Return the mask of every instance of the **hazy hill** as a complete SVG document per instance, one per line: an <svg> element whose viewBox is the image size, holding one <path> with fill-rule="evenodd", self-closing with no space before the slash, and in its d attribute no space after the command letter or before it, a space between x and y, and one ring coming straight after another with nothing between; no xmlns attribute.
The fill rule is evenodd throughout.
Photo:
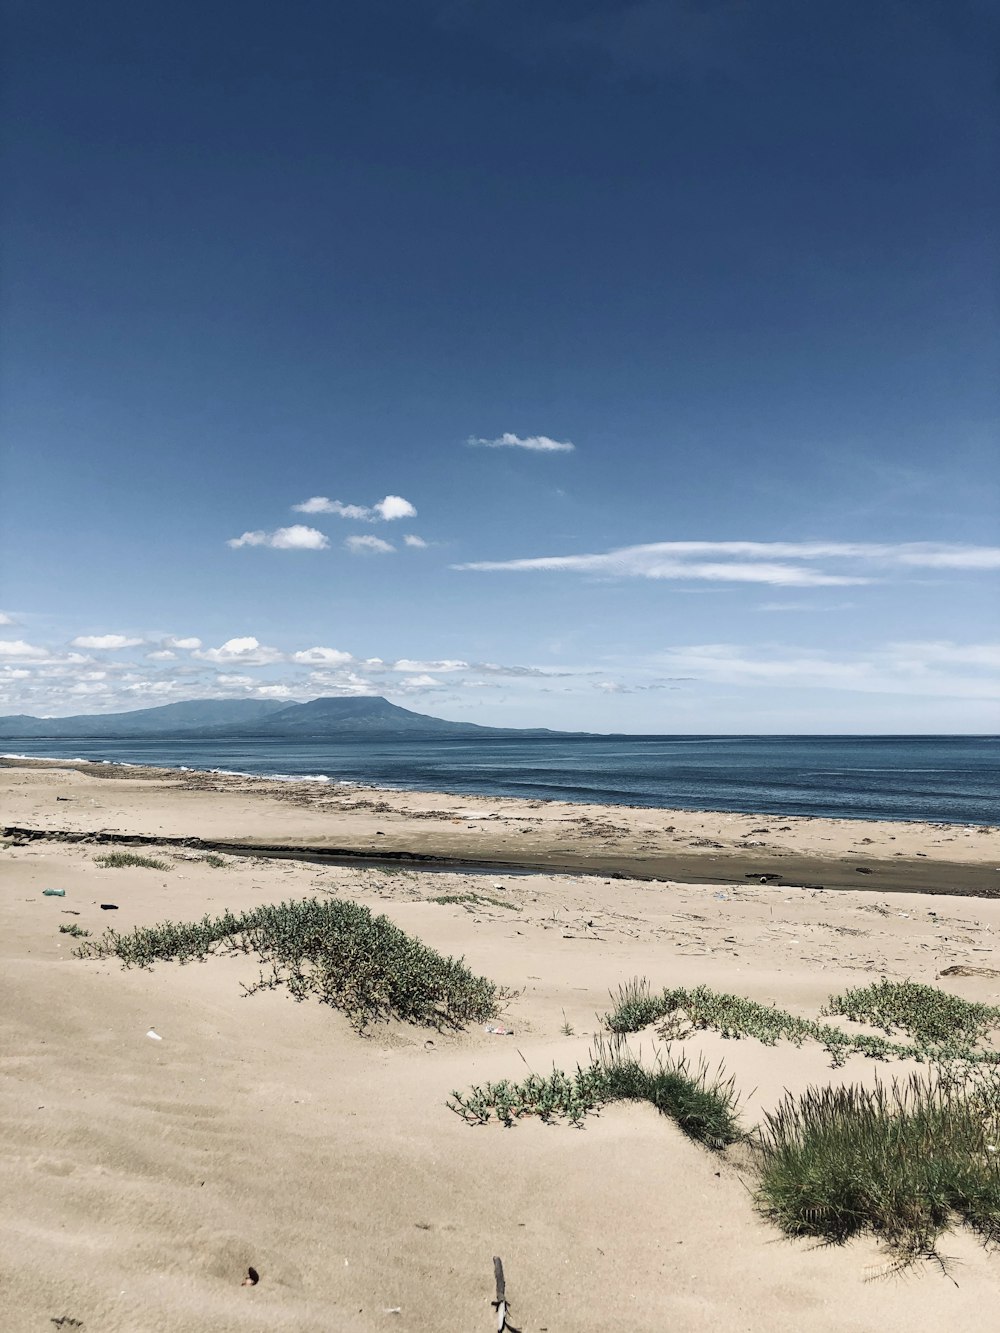
<svg viewBox="0 0 1000 1333"><path fill-rule="evenodd" d="M0 717L0 739L35 738L71 739L149 737L262 738L319 739L368 736L390 738L477 735L557 735L545 729L507 729L443 720L402 708L378 696L322 697L306 703L289 705L280 701L224 700L197 700L121 713L41 719L25 715Z"/></svg>

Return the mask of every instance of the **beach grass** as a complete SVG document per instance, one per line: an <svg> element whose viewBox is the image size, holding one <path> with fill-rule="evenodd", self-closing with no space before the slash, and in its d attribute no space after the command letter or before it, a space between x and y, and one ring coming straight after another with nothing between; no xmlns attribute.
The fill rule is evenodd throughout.
<svg viewBox="0 0 1000 1333"><path fill-rule="evenodd" d="M768 1046L785 1039L800 1047L806 1041L816 1041L830 1053L834 1067L842 1064L851 1053L876 1059L905 1058L936 1062L952 1060L1000 1064L1000 1055L977 1044L997 1018L997 1011L966 1002L932 987L887 981L831 999L826 1012L883 1027L888 1032L900 1030L913 1039L909 1042L895 1042L884 1036L848 1031L742 997L702 987L668 989L653 994L646 979L636 978L622 985L603 1024L613 1033L633 1033L655 1022L665 1022L661 1035L673 1039L693 1030L715 1030L727 1039L753 1038Z"/></svg>
<svg viewBox="0 0 1000 1333"><path fill-rule="evenodd" d="M387 919L354 902L312 898L256 908L237 916L228 911L221 916L188 923L166 922L120 934L113 929L76 951L81 958L118 957L126 967L147 967L158 961L190 962L221 952L256 955L265 968L247 993L284 986L297 1001L312 997L343 1011L360 1032L376 1021L394 1018L437 1028L454 1028L496 1016L508 993L488 979L474 975L461 961L446 957L403 932Z"/></svg>
<svg viewBox="0 0 1000 1333"><path fill-rule="evenodd" d="M721 1070L712 1073L704 1061L693 1067L687 1057L660 1053L653 1068L646 1068L618 1036L606 1041L598 1038L588 1063L570 1074L554 1069L547 1077L533 1074L518 1083L506 1080L474 1087L465 1093L453 1092L448 1106L470 1124L484 1124L495 1118L508 1128L521 1118L537 1116L547 1123L564 1120L579 1127L587 1116L616 1101L649 1102L663 1115L673 1119L687 1136L713 1149L720 1149L745 1136L739 1122L734 1080L725 1078Z"/></svg>
<svg viewBox="0 0 1000 1333"><path fill-rule="evenodd" d="M757 1207L787 1234L819 1237L837 1243L866 1232L874 1234L899 1255L910 1258L933 1254L940 1235L957 1219L992 1243L1000 1239L1000 1084L995 1070L980 1070L955 1080L940 1072L914 1075L902 1084L813 1088L797 1098L789 1094L776 1110L766 1115L757 1140Z"/></svg>
<svg viewBox="0 0 1000 1333"><path fill-rule="evenodd" d="M116 851L107 854L95 857L95 863L106 868L146 868L164 871L172 868L166 861L125 851Z"/></svg>

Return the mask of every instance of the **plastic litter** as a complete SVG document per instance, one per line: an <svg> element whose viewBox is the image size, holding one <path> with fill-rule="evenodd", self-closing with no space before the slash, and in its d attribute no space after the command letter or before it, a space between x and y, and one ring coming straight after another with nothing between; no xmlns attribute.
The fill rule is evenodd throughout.
<svg viewBox="0 0 1000 1333"><path fill-rule="evenodd" d="M148 1038L158 1041L162 1041L162 1037L151 1028L147 1032L146 1034Z"/></svg>
<svg viewBox="0 0 1000 1333"><path fill-rule="evenodd" d="M65 889L46 888L42 892L44 896L65 897L66 891Z"/></svg>
<svg viewBox="0 0 1000 1333"><path fill-rule="evenodd" d="M484 1026L484 1032L494 1035L509 1036L514 1034L513 1029L506 1028L493 1024L488 1024Z"/></svg>
<svg viewBox="0 0 1000 1333"><path fill-rule="evenodd" d="M259 1275L257 1271L253 1266L248 1267L246 1276L242 1281L241 1286L255 1286L259 1281Z"/></svg>
<svg viewBox="0 0 1000 1333"><path fill-rule="evenodd" d="M100 906L101 910L119 910L118 905L111 903L101 903Z"/></svg>

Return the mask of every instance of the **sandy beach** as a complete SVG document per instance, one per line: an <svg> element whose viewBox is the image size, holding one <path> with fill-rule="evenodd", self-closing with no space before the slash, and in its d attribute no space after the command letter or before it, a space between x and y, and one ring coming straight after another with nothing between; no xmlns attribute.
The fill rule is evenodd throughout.
<svg viewBox="0 0 1000 1333"><path fill-rule="evenodd" d="M1000 1004L1000 832L996 828L764 817L378 791L190 773L7 761L0 769L4 1126L0 1165L3 1325L16 1333L67 1326L93 1333L179 1333L196 1330L470 1330L495 1328L492 1255L504 1258L513 1323L525 1333L738 1329L848 1332L977 1327L1000 1294L1000 1261L965 1230L944 1236L948 1275L932 1262L886 1276L885 1253L872 1238L837 1247L787 1239L756 1213L740 1155L705 1151L647 1105L612 1105L577 1129L564 1125L468 1126L445 1105L454 1088L584 1063L612 991L635 976L658 987L708 985L815 1018L829 995L877 976L936 983L968 999ZM259 968L243 956L125 970L116 959L78 960L64 923L92 932L178 921L313 895L352 899L515 992L502 1017L514 1035L432 1031L393 1021L359 1037L341 1013L277 990L245 996ZM789 1090L907 1073L907 1062L881 1067L855 1054L838 1070L819 1046L727 1041L708 1031L682 1043L734 1075L750 1125ZM95 858L135 838L169 869L106 868ZM325 852L371 858L355 866L306 859ZM261 1275L256 1287L240 1285L250 1265Z"/></svg>

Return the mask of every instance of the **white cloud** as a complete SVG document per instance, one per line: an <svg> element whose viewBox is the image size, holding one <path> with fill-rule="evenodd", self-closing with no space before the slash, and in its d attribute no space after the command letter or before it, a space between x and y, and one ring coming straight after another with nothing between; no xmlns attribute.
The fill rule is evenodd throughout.
<svg viewBox="0 0 1000 1333"><path fill-rule="evenodd" d="M309 649L298 651L292 654L291 660L296 663L334 666L345 665L353 660L353 655L347 652L330 648L317 646Z"/></svg>
<svg viewBox="0 0 1000 1333"><path fill-rule="evenodd" d="M221 673L216 676L216 682L221 685L228 686L237 686L247 688L254 686L254 681L252 677L240 674L229 674Z"/></svg>
<svg viewBox="0 0 1000 1333"><path fill-rule="evenodd" d="M289 699L293 697L293 691L289 686L281 684L275 684L271 685L258 686L255 692L258 697L276 699Z"/></svg>
<svg viewBox="0 0 1000 1333"><path fill-rule="evenodd" d="M0 625L12 625L15 623L12 617L3 612L0 612Z"/></svg>
<svg viewBox="0 0 1000 1333"><path fill-rule="evenodd" d="M388 693L397 694L423 691L429 689L441 688L442 683L433 676L424 674L407 677L404 681L386 687Z"/></svg>
<svg viewBox="0 0 1000 1333"><path fill-rule="evenodd" d="M4 666L0 672L0 677L5 680L19 680L30 679L33 674L31 670L24 668L17 668L8 666Z"/></svg>
<svg viewBox="0 0 1000 1333"><path fill-rule="evenodd" d="M117 634L108 634L105 635L78 636L71 641L71 646L96 650L118 650L143 644L142 638L129 637Z"/></svg>
<svg viewBox="0 0 1000 1333"><path fill-rule="evenodd" d="M49 653L47 649L32 645L22 640L0 640L0 658L5 658L9 660L44 660L49 658Z"/></svg>
<svg viewBox="0 0 1000 1333"><path fill-rule="evenodd" d="M193 656L198 659L218 664L264 665L282 661L283 655L279 650L261 645L254 636L231 638L219 647L194 651Z"/></svg>
<svg viewBox="0 0 1000 1333"><path fill-rule="evenodd" d="M185 650L192 650L200 648L203 645L201 639L196 637L181 637L169 636L161 641L164 648L173 648Z"/></svg>
<svg viewBox="0 0 1000 1333"><path fill-rule="evenodd" d="M417 511L412 503L400 496L389 494L372 506L348 504L322 496L314 496L303 502L293 506L294 511L311 514L330 514L346 519L362 521L388 521L416 517ZM256 537L262 534L244 534L245 537ZM257 541L248 544L262 544Z"/></svg>
<svg viewBox="0 0 1000 1333"><path fill-rule="evenodd" d="M333 514L347 519L369 521L374 514L370 507L343 503L339 500L331 500L324 496L314 496L299 504L292 506L294 511L310 514Z"/></svg>
<svg viewBox="0 0 1000 1333"><path fill-rule="evenodd" d="M408 534L403 537L404 544L408 547L422 549L428 547L428 543L420 537L414 534Z"/></svg>
<svg viewBox="0 0 1000 1333"><path fill-rule="evenodd" d="M395 551L395 547L390 543L372 535L361 536L356 535L345 538L344 547L354 554L362 554L366 552L375 553L391 553Z"/></svg>
<svg viewBox="0 0 1000 1333"><path fill-rule="evenodd" d="M149 652L146 656L149 661L165 661L177 659L177 654L169 649L165 649Z"/></svg>
<svg viewBox="0 0 1000 1333"><path fill-rule="evenodd" d="M546 436L521 437L509 432L495 438L470 437L468 443L475 447L497 448L510 447L539 452L569 452L575 450L575 445L568 441L560 442Z"/></svg>
<svg viewBox="0 0 1000 1333"><path fill-rule="evenodd" d="M390 521L406 518L411 518L417 516L417 510L410 502L402 497L390 494L386 496L374 506L374 510L383 520Z"/></svg>
<svg viewBox="0 0 1000 1333"><path fill-rule="evenodd" d="M239 538L229 539L226 544L233 548L239 548L245 546L263 546L275 549L321 550L329 546L329 539L317 529L303 525L298 524L288 527L280 528L270 533L261 530L244 532Z"/></svg>
<svg viewBox="0 0 1000 1333"><path fill-rule="evenodd" d="M874 582L871 576L833 570L823 571L789 561L863 562L878 567L977 569L1000 568L1000 548L970 547L932 543L879 544L820 542L672 541L618 548L604 553L473 562L452 566L461 570L528 572L533 571L569 572L604 577L638 577L656 580L688 580L766 584L791 587L852 586ZM722 557L713 560L697 557Z"/></svg>

